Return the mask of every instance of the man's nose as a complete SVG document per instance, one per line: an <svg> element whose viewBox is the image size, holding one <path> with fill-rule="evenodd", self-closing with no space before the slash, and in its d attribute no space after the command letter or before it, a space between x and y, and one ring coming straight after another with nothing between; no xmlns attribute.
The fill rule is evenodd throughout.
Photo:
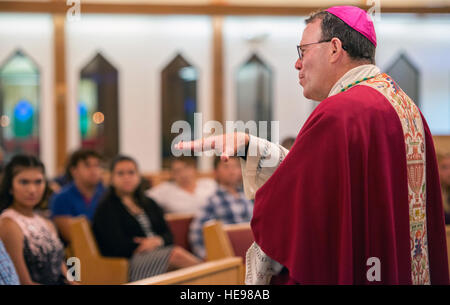
<svg viewBox="0 0 450 305"><path fill-rule="evenodd" d="M302 59L301 61L299 57L295 63L295 69L300 70L302 67Z"/></svg>

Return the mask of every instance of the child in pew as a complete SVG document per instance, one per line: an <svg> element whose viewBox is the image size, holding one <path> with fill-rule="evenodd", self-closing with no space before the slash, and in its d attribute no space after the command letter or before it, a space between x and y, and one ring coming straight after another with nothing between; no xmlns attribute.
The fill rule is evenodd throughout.
<svg viewBox="0 0 450 305"><path fill-rule="evenodd" d="M0 188L0 233L0 237L14 265L21 284L44 284L48 285L75 284L66 279L67 270L64 258L64 248L58 237L55 226L51 222L36 213L35 208L44 200L47 187L44 164L34 157L23 155L16 155L5 167L3 179Z"/></svg>
<svg viewBox="0 0 450 305"><path fill-rule="evenodd" d="M130 259L129 280L134 281L160 274L170 270L196 265L201 261L181 247L174 246L172 234L164 218L162 209L151 199L145 196L141 188L141 181L136 161L129 157L119 156L111 164L111 183L106 195L100 203L94 216L93 231L98 243L102 255L112 257L124 257Z"/></svg>
<svg viewBox="0 0 450 305"><path fill-rule="evenodd" d="M208 220L215 219L220 220L226 224L232 224L250 222L253 211L253 202L246 198L242 188L242 178L239 157L231 157L227 162L221 161L218 156L215 160L215 169L216 179L219 185L215 194L209 198L208 203L193 220L190 226L189 240L194 254L201 258L205 258L205 252L203 236L203 226Z"/></svg>
<svg viewBox="0 0 450 305"><path fill-rule="evenodd" d="M150 189L146 194L155 200L163 208L165 213L198 213L206 204L209 197L216 191L217 185L213 178L197 178L196 165L194 157L181 156L173 158L171 165L171 174L173 181L164 182Z"/></svg>

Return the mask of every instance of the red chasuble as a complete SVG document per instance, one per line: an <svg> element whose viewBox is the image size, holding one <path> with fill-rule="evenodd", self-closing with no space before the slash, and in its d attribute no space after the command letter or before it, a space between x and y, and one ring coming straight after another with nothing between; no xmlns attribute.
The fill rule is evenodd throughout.
<svg viewBox="0 0 450 305"><path fill-rule="evenodd" d="M256 242L267 255L287 268L289 277L274 277L271 282L316 284L449 284L449 278L444 219L438 171L432 137L425 120L410 99L385 73L322 101L304 124L291 150L271 177L256 193L254 212L251 224ZM379 281L368 275L373 272L374 260L379 259Z"/></svg>

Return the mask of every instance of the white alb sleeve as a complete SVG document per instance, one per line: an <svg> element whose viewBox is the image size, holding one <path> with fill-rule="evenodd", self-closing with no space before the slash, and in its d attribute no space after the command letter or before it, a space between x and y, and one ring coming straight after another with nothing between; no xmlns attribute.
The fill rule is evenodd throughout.
<svg viewBox="0 0 450 305"><path fill-rule="evenodd" d="M246 268L245 285L269 285L271 280L272 276L280 273L283 267L281 264L272 259L264 253L258 245L254 242L248 250L246 254Z"/></svg>
<svg viewBox="0 0 450 305"><path fill-rule="evenodd" d="M243 178L243 183L245 195L249 199L254 199L256 191L266 182L286 156L289 151L280 145L275 144L263 139L250 135L249 145L246 160L241 158L241 167Z"/></svg>

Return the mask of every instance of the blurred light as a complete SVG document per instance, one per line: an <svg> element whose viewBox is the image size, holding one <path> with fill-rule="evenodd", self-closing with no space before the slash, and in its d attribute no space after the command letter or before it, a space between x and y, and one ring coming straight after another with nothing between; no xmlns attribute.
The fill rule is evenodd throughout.
<svg viewBox="0 0 450 305"><path fill-rule="evenodd" d="M16 105L14 109L14 114L17 119L22 122L24 122L31 118L33 115L34 111L32 106L28 101L24 100L20 100Z"/></svg>
<svg viewBox="0 0 450 305"><path fill-rule="evenodd" d="M195 68L191 67L185 67L179 70L179 77L185 81L193 81L197 80L197 73Z"/></svg>
<svg viewBox="0 0 450 305"><path fill-rule="evenodd" d="M85 102L81 101L80 101L78 105L78 109L80 117L81 116L86 116L88 113L88 109Z"/></svg>
<svg viewBox="0 0 450 305"><path fill-rule="evenodd" d="M3 127L8 127L10 124L10 118L6 115L2 115L0 118L0 126Z"/></svg>
<svg viewBox="0 0 450 305"><path fill-rule="evenodd" d="M93 115L93 122L96 124L100 124L104 122L104 114L101 112L95 112Z"/></svg>

